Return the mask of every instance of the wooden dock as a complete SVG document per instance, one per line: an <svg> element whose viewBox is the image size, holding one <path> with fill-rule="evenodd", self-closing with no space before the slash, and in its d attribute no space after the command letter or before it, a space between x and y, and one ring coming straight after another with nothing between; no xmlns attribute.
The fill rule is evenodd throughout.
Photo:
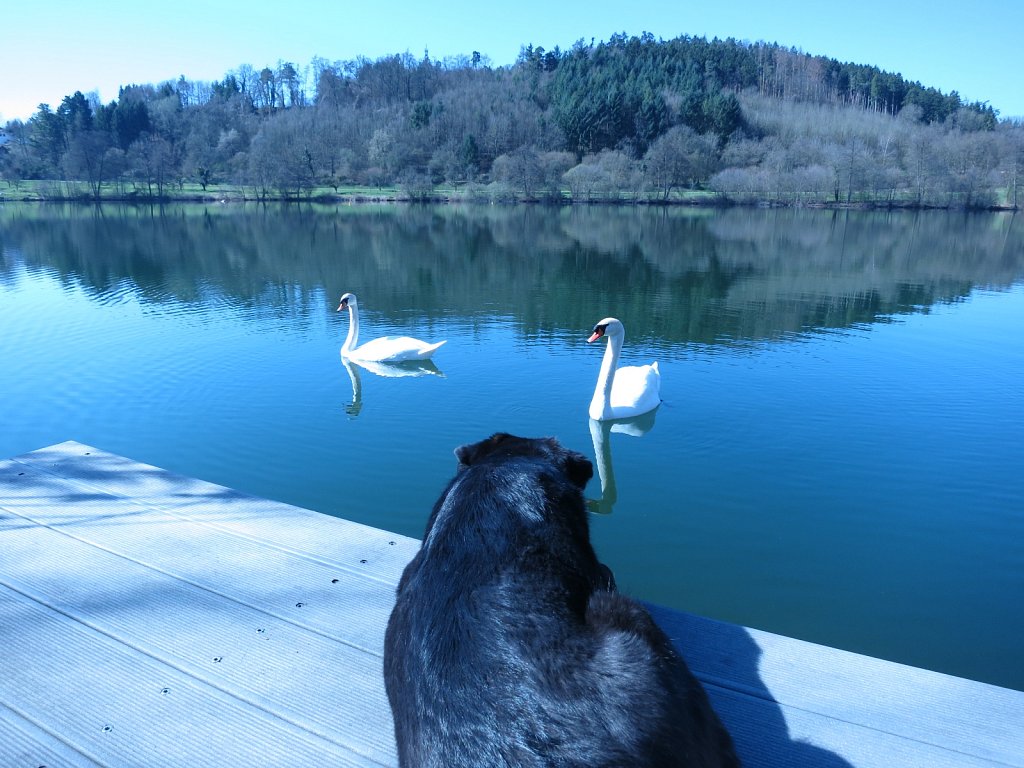
<svg viewBox="0 0 1024 768"><path fill-rule="evenodd" d="M416 549L418 541L171 473L72 441L0 462L0 768L87 766L192 767L313 766L395 766L396 755L381 671L383 636L399 574ZM679 645L734 737L745 766L782 768L1024 766L1024 693L922 670L655 607L655 616Z"/></svg>

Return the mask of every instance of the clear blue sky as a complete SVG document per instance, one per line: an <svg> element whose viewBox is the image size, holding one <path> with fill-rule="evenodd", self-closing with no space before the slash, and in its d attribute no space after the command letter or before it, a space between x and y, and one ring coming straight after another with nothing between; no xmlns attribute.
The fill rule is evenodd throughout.
<svg viewBox="0 0 1024 768"><path fill-rule="evenodd" d="M97 91L104 103L116 98L121 84L162 82L183 75L190 80L213 81L244 63L260 68L285 60L304 67L317 55L332 61L409 52L419 58L426 49L434 59L480 51L495 65L512 64L523 45L570 48L577 39L607 40L612 33L650 34L666 40L683 34L771 42L844 61L873 65L946 92L957 90L966 101L987 101L1005 117L1024 117L1024 0L853 0L849 3L801 0L518 0L500 3L477 0L395 0L383 3L333 0L266 1L178 0L173 2L126 0L0 0L0 51L7 67L0 85L0 120L29 117L42 101L56 107L66 94Z"/></svg>

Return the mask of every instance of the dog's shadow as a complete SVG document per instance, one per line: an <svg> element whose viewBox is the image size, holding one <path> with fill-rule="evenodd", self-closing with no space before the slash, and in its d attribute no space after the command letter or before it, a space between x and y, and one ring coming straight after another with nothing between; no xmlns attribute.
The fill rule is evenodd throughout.
<svg viewBox="0 0 1024 768"><path fill-rule="evenodd" d="M792 737L781 707L760 677L759 668L762 652L754 637L743 627L653 605L646 604L655 620L670 637L706 690L716 711L731 735L744 768L853 768L852 764L834 752Z"/></svg>

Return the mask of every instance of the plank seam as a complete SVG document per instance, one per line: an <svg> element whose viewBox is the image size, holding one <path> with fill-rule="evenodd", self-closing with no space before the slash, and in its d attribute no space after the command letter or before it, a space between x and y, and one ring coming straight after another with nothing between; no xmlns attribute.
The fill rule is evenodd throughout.
<svg viewBox="0 0 1024 768"><path fill-rule="evenodd" d="M18 708L8 701L0 701L0 706L8 711L21 720L30 724L41 732L49 736L57 742L63 745L69 750L99 766L103 765L98 758L88 753L78 746L72 744L59 734ZM21 728L16 724L11 724L22 733L48 751L50 751L49 747L39 742L34 735Z"/></svg>

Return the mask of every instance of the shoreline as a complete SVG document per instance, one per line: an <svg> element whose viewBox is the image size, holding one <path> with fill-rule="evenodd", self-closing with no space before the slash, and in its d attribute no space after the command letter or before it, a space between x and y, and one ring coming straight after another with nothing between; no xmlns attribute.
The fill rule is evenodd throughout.
<svg viewBox="0 0 1024 768"><path fill-rule="evenodd" d="M182 192L162 195L104 194L98 197L88 194L54 194L52 189L43 194L36 190L0 190L0 203L105 205L110 204L153 206L173 204L294 204L333 205L383 204L484 205L599 206L637 207L750 208L887 211L892 210L929 210L991 212L1017 212L1021 206L1005 205L974 206L925 204L908 201L854 201L848 202L761 200L733 200L715 196L698 195L672 199L612 199L604 198L576 200L564 195L559 199L514 196L497 199L487 194L441 193L418 195L405 194L396 190L336 192L321 192L300 196L276 194L255 195L234 188L202 192Z"/></svg>

